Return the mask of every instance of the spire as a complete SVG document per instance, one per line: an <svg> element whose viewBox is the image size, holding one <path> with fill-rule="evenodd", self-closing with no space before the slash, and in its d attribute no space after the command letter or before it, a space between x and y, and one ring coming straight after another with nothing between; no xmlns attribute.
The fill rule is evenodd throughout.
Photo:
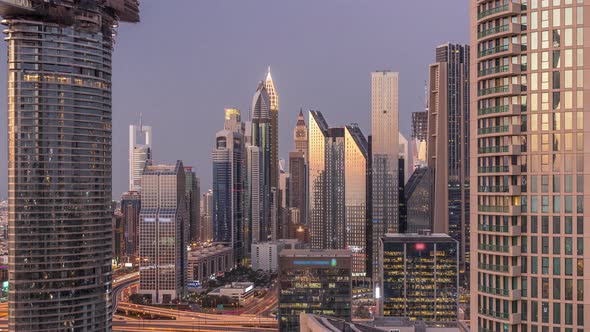
<svg viewBox="0 0 590 332"><path fill-rule="evenodd" d="M269 66L268 65L268 70L267 74L266 81L272 81L271 71L271 67Z"/></svg>
<svg viewBox="0 0 590 332"><path fill-rule="evenodd" d="M139 122L140 132L143 131L143 126L142 113L140 113L140 117Z"/></svg>
<svg viewBox="0 0 590 332"><path fill-rule="evenodd" d="M305 126L305 121L302 108L300 108L300 111L298 117L297 126Z"/></svg>

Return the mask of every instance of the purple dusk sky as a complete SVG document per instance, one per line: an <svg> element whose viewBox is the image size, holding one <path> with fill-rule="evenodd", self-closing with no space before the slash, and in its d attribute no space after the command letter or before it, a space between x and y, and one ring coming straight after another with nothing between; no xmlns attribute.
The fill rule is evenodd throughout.
<svg viewBox="0 0 590 332"><path fill-rule="evenodd" d="M181 158L185 165L194 166L201 181L201 192L211 187L211 155L215 133L223 127L223 111L225 107L239 107L245 121L258 81L264 79L269 64L280 99L280 156L285 158L293 147L293 130L299 109L315 109L322 112L331 126L358 123L366 136L370 133L370 71L387 69L400 72L400 129L405 136L409 136L411 112L423 109L424 89L428 65L434 61L434 47L446 42L468 43L468 0L304 0L288 1L266 0L140 0L142 21L137 25L120 24L115 48L113 78L113 195L116 199L128 188L128 125L138 122L139 114L143 113L144 123L153 126L153 154L155 163L169 163ZM0 118L1 137L0 150L0 196L6 197L7 169L6 115ZM6 43L2 44L4 51L0 52L0 77L6 78ZM6 81L0 79L0 101L6 105Z"/></svg>

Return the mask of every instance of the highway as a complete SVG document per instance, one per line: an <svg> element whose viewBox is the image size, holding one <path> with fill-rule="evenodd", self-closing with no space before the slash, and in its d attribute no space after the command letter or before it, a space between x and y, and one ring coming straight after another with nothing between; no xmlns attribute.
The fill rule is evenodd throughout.
<svg viewBox="0 0 590 332"><path fill-rule="evenodd" d="M274 283L267 295L253 304L242 315L212 314L178 310L133 304L126 302L119 302L119 295L125 289L139 282L139 274L136 272L115 278L114 278L112 295L114 312L137 313L165 318L158 320L147 320L130 318L123 315L115 315L113 321L113 330L125 332L144 331L148 330L157 331L197 331L201 332L216 331L249 331L258 332L277 331L278 325L276 319L267 317L269 313L276 305L278 300L277 293L277 287ZM8 328L8 308L7 303L0 303L0 331Z"/></svg>

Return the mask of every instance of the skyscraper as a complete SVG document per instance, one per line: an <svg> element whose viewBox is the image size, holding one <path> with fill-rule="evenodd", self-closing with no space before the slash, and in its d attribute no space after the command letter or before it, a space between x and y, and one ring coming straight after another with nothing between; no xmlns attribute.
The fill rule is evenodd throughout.
<svg viewBox="0 0 590 332"><path fill-rule="evenodd" d="M427 148L428 126L428 111L412 112L412 129L410 141L411 165L410 163L410 176L415 169L427 166Z"/></svg>
<svg viewBox="0 0 590 332"><path fill-rule="evenodd" d="M271 174L278 174L271 171L271 99L268 91L265 82L260 82L253 98L252 115L252 128L251 132L252 138L252 145L259 148L260 158L260 164L259 168L261 185L260 194L261 205L260 212L260 222L259 237L260 241L267 241L271 234L272 222L271 210L273 205L271 193Z"/></svg>
<svg viewBox="0 0 590 332"><path fill-rule="evenodd" d="M423 167L419 168L416 168L404 188L404 193L406 204L407 218L406 223L407 225L406 232L411 233L416 233L422 230L432 230L432 190L433 186L432 181L432 170L428 167Z"/></svg>
<svg viewBox="0 0 590 332"><path fill-rule="evenodd" d="M277 191L279 188L279 113L279 98L271 75L270 66L268 70L264 85L268 94L269 99L270 123L270 131L269 135L270 139L270 161L269 165L270 169L270 188L274 187Z"/></svg>
<svg viewBox="0 0 590 332"><path fill-rule="evenodd" d="M186 199L189 210L189 243L192 243L200 241L200 207L199 209L200 201L200 181L196 174L192 169L192 167L185 167L185 181Z"/></svg>
<svg viewBox="0 0 590 332"><path fill-rule="evenodd" d="M404 185L408 181L411 174L409 165L410 161L409 150L409 143L407 139L400 133L398 139L399 145L399 149L398 151L399 155L398 159L403 159L403 177L401 177L399 182L400 186ZM398 169L402 168L398 163Z"/></svg>
<svg viewBox="0 0 590 332"><path fill-rule="evenodd" d="M446 44L436 48L436 63L430 65L428 127L429 134L428 147L428 164L434 172L433 203L433 231L439 233L447 233L460 243L460 263L463 271L468 263L469 239L469 111L469 45Z"/></svg>
<svg viewBox="0 0 590 332"><path fill-rule="evenodd" d="M114 27L119 22L139 22L138 2L134 0L117 0L94 2L54 1L50 2L38 0L20 1L1 0L0 6L8 47L8 156L9 284L9 331L110 330L112 310L110 297L111 281L112 237L111 118L111 76Z"/></svg>
<svg viewBox="0 0 590 332"><path fill-rule="evenodd" d="M306 125L303 113L303 110L300 110L297 121L294 131L294 135L295 151L303 153L306 163L308 158L308 129Z"/></svg>
<svg viewBox="0 0 590 332"><path fill-rule="evenodd" d="M311 239L311 248L318 249L322 249L327 248L325 230L326 219L325 215L326 201L326 194L324 189L326 178L325 172L326 164L326 143L328 136L328 125L321 112L315 111L309 111L309 156L308 160L309 164L308 172L309 196L309 230Z"/></svg>
<svg viewBox="0 0 590 332"><path fill-rule="evenodd" d="M300 110L294 130L294 151L289 153L290 189L290 199L289 204L291 217L289 218L292 225L301 224L308 224L307 215L307 180L308 140L308 132L302 110Z"/></svg>
<svg viewBox="0 0 590 332"><path fill-rule="evenodd" d="M305 217L307 209L306 208L306 172L305 155L301 152L296 151L289 153L290 186L289 184L290 193L289 198L290 198L289 205L291 212L291 220L293 224L302 224L306 223Z"/></svg>
<svg viewBox="0 0 590 332"><path fill-rule="evenodd" d="M565 1L470 2L472 62L471 81L471 206L472 238L471 257L471 329L499 331L586 331L590 325L590 302L588 278L590 274L588 239L590 232L590 214L585 211L590 202L586 190L590 185L588 173L590 145L587 129L589 101L587 80L590 66L590 55L586 49L588 36L588 1Z"/></svg>
<svg viewBox="0 0 590 332"><path fill-rule="evenodd" d="M224 129L216 134L216 145L213 154L213 241L226 243L234 248L235 261L239 264L244 256L244 223L244 178L245 174L244 153L244 128L239 110L235 109L225 109L225 118Z"/></svg>
<svg viewBox="0 0 590 332"><path fill-rule="evenodd" d="M372 246L371 255L373 277L377 275L379 252L379 239L388 232L398 232L398 194L399 121L398 116L398 86L399 74L391 71L378 71L371 73L372 138L371 147L372 210L371 214L372 218L370 246Z"/></svg>
<svg viewBox="0 0 590 332"><path fill-rule="evenodd" d="M139 256L139 217L141 206L141 194L138 192L125 192L121 198L121 212L124 224L125 240L125 255L134 258Z"/></svg>
<svg viewBox="0 0 590 332"><path fill-rule="evenodd" d="M316 111L310 111L310 166L310 203L310 232L312 248L321 249L349 249L353 254L353 276L366 276L366 251L367 183L368 143L357 124L342 127L328 128L326 123L321 113Z"/></svg>
<svg viewBox="0 0 590 332"><path fill-rule="evenodd" d="M202 217L201 230L201 241L204 242L206 241L211 242L213 241L213 217L214 213L213 200L213 190L209 189L208 191L204 193L201 199L201 213Z"/></svg>
<svg viewBox="0 0 590 332"><path fill-rule="evenodd" d="M150 163L152 159L152 149L151 145L152 141L152 137L151 126L145 126L141 117L140 119L139 125L129 125L129 191L141 191L141 179L144 167L145 167L146 163Z"/></svg>
<svg viewBox="0 0 590 332"><path fill-rule="evenodd" d="M246 156L247 172L246 176L248 189L247 190L248 196L245 202L246 204L247 229L247 248L249 249L253 243L261 242L261 222L263 202L261 201L261 197L263 185L260 170L262 159L259 147L250 145L246 147Z"/></svg>
<svg viewBox="0 0 590 332"><path fill-rule="evenodd" d="M179 299L185 294L187 261L188 228L189 217L185 186L185 170L181 161L177 161L176 165L161 165L147 166L144 170L142 177L142 191L141 196L142 206L140 214L140 244L139 248L140 256L140 279L139 294L150 295L152 303L169 303L173 300Z"/></svg>

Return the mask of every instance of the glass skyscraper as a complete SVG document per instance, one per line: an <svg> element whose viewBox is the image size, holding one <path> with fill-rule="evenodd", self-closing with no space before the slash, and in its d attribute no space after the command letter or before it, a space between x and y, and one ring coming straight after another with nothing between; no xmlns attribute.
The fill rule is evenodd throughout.
<svg viewBox="0 0 590 332"><path fill-rule="evenodd" d="M589 267L588 240L590 216L585 210L590 201L585 189L590 187L590 143L588 115L590 97L587 83L590 72L590 54L587 48L590 22L587 0L472 1L470 5L471 19L471 87L471 185L471 244L471 329L481 331L587 331L590 324Z"/></svg>
<svg viewBox="0 0 590 332"><path fill-rule="evenodd" d="M232 246L234 250L235 262L239 264L244 257L244 216L245 178L246 172L244 158L244 125L241 120L240 110L235 109L225 109L225 118L224 129L216 134L216 143L213 155L213 241L225 243Z"/></svg>
<svg viewBox="0 0 590 332"><path fill-rule="evenodd" d="M8 122L9 262L9 329L21 331L111 330L111 303L112 213L111 209L112 189L111 155L112 147L111 79L114 28L118 21L138 22L138 0L85 1L59 0L50 2L40 0L14 1L2 0L0 4L8 47Z"/></svg>

